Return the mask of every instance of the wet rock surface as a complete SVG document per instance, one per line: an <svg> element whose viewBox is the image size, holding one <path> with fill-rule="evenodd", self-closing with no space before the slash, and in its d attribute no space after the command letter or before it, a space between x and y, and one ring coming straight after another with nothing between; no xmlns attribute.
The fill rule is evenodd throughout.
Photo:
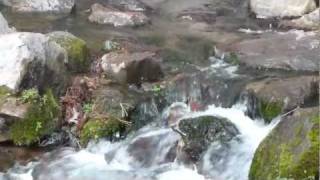
<svg viewBox="0 0 320 180"><path fill-rule="evenodd" d="M306 14L299 18L291 20L283 20L280 25L284 27L291 28L301 29L314 30L320 29L320 10L319 8L315 10L307 14Z"/></svg>
<svg viewBox="0 0 320 180"><path fill-rule="evenodd" d="M120 11L116 9L105 7L99 4L93 4L91 8L92 13L89 17L89 21L101 24L106 24L116 26L114 27L121 26L138 26L146 24L149 20L148 17L141 12L130 12Z"/></svg>
<svg viewBox="0 0 320 180"><path fill-rule="evenodd" d="M163 73L161 65L161 59L157 57L157 55L153 52L144 51L146 52L126 53L114 52L109 53L103 56L101 60L101 64L102 68L106 75L112 77L117 81L123 84L127 83L132 84L141 84L142 82L155 81L160 79L163 77Z"/></svg>
<svg viewBox="0 0 320 180"><path fill-rule="evenodd" d="M236 54L236 58L239 63L253 68L279 69L283 70L302 71L316 72L319 71L319 50L320 46L319 37L319 32L290 31L285 33L275 33L267 34L259 38L251 40L247 40L237 43L231 45L228 49Z"/></svg>
<svg viewBox="0 0 320 180"><path fill-rule="evenodd" d="M239 132L238 130L229 120L217 117L211 116L201 116L199 117L182 119L179 123L178 130L182 133L183 137L184 144L183 149L189 156L191 160L195 161L195 162L199 160L203 152L206 151L210 144L214 142L217 143L226 144L232 140Z"/></svg>
<svg viewBox="0 0 320 180"><path fill-rule="evenodd" d="M289 111L299 106L312 106L317 104L319 96L318 92L319 86L318 87L319 77L317 76L301 76L299 77L295 77L283 79L269 79L254 83L250 83L246 86L246 90L252 93L259 101L255 103L264 119L265 118L267 121L283 112Z"/></svg>

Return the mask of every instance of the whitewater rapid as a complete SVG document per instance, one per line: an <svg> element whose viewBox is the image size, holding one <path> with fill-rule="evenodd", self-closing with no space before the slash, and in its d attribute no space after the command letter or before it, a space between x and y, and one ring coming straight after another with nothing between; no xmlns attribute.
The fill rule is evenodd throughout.
<svg viewBox="0 0 320 180"><path fill-rule="evenodd" d="M67 149L51 153L56 153L52 159L43 160L39 162L33 162L22 168L18 166L10 170L2 179L33 180L36 173L37 179L54 180L58 179L73 180L91 179L98 180L107 178L110 180L124 180L128 179L137 180L175 180L179 179L188 180L247 180L250 166L256 149L260 143L276 125L278 121L276 118L270 125L265 125L261 119L252 120L245 114L246 108L245 104L237 104L230 108L225 108L213 106L209 106L208 109L202 112L190 112L185 115L187 117L194 117L206 115L212 115L227 118L238 128L240 135L236 138L241 140L231 142L229 148L221 152L221 146L217 143L213 143L209 148L199 163L202 168L200 172L195 166L185 165L180 163L175 160L168 160L167 156L180 138L179 135L170 129L165 127L147 126L136 132L124 140L119 142L113 143L105 140L101 140L97 143L91 142L86 149L77 152L71 149Z"/></svg>

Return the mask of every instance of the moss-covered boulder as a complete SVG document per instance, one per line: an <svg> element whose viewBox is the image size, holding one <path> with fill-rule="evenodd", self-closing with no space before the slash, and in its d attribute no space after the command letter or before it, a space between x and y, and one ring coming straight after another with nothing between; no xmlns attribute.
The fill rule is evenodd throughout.
<svg viewBox="0 0 320 180"><path fill-rule="evenodd" d="M214 142L221 143L222 146L226 145L230 141L237 135L239 134L239 132L235 125L231 123L228 119L218 117L210 116L201 116L192 118L184 119L180 121L178 126L180 131L183 136L183 141L184 143L183 150L187 153L191 160L196 161L200 159L203 152L208 148L210 144Z"/></svg>
<svg viewBox="0 0 320 180"><path fill-rule="evenodd" d="M85 41L75 36L70 33L62 31L55 31L57 32L52 32L48 34L47 34L49 38L57 43L67 51L68 55L68 62L67 64L70 71L77 73L85 72L90 68L89 51Z"/></svg>
<svg viewBox="0 0 320 180"><path fill-rule="evenodd" d="M60 110L57 102L50 89L44 95L39 95L37 91L33 89L29 90L25 90L19 98L20 99L16 99L16 107L19 108L19 106L27 107L26 111L22 115L24 117L16 117L9 126L9 134L10 139L17 145L30 145L40 140L43 136L51 133L57 126L58 119Z"/></svg>
<svg viewBox="0 0 320 180"><path fill-rule="evenodd" d="M256 105L252 105L258 109L256 109L262 118L264 118L266 122L269 122L280 114L288 111L293 109L298 106L302 106L310 104L315 104L319 96L318 89L318 85L319 77L315 76L299 76L301 77L296 77L281 79L280 78L274 79L268 79L248 84L246 87L247 92L252 95L251 97L258 99L252 102L256 103Z"/></svg>
<svg viewBox="0 0 320 180"><path fill-rule="evenodd" d="M320 120L319 111L319 107L313 108L299 109L292 114L282 119L282 120L278 125L266 138L259 146L254 156L250 171L249 180L258 180L262 179L267 180L283 179L302 180L315 180L319 178L319 124Z"/></svg>

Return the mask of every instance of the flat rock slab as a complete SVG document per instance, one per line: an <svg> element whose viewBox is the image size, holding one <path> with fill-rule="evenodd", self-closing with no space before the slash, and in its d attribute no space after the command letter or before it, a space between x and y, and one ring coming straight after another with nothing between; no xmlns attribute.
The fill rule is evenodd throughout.
<svg viewBox="0 0 320 180"><path fill-rule="evenodd" d="M96 4L92 5L91 10L91 15L89 16L89 20L90 22L94 22L100 24L105 24L112 25L116 27L121 26L138 26L146 24L149 22L149 18L144 14L142 12L124 11L120 11L120 10L109 7L105 7L101 5L96 3Z"/></svg>
<svg viewBox="0 0 320 180"><path fill-rule="evenodd" d="M320 32L306 32L294 30L295 31L291 31L283 33L276 33L266 34L259 38L251 40L246 40L233 44L225 49L230 52L234 52L236 54L240 64L243 64L249 67L256 68L277 69L298 71L319 72L320 52Z"/></svg>

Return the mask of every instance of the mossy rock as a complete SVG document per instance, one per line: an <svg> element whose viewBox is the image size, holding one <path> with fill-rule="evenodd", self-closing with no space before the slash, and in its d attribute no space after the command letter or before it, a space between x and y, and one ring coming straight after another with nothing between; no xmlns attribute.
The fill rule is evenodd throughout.
<svg viewBox="0 0 320 180"><path fill-rule="evenodd" d="M6 98L12 94L12 92L8 87L4 86L0 86L0 106Z"/></svg>
<svg viewBox="0 0 320 180"><path fill-rule="evenodd" d="M48 34L49 38L57 43L67 51L68 55L68 66L69 70L75 73L81 73L86 72L89 70L90 66L89 51L87 47L86 42L79 38L67 32L59 31L55 32L53 32Z"/></svg>
<svg viewBox="0 0 320 180"><path fill-rule="evenodd" d="M80 137L80 141L82 145L86 145L90 140L97 140L104 137L107 137L111 139L115 136L115 134L120 132L124 126L118 120L113 118L114 117L110 117L107 119L89 119L87 123L86 123L81 131Z"/></svg>
<svg viewBox="0 0 320 180"><path fill-rule="evenodd" d="M267 123L269 123L282 112L283 108L283 104L282 102L272 101L268 102L263 100L261 100L259 104L259 110L262 117L265 121Z"/></svg>
<svg viewBox="0 0 320 180"><path fill-rule="evenodd" d="M30 145L38 141L45 135L49 134L56 128L57 122L59 115L60 109L58 103L53 95L51 90L47 90L43 96L38 96L34 98L31 98L26 102L23 103L29 103L30 105L28 109L24 118L20 120L14 122L10 127L10 137L16 145Z"/></svg>
<svg viewBox="0 0 320 180"><path fill-rule="evenodd" d="M319 144L319 124L320 118L318 112L318 106L317 108L299 109L294 114L283 119L273 131L266 138L259 146L254 156L250 171L249 178L251 180L259 180L263 177L266 180L284 179L301 180L315 180L319 178Z"/></svg>

